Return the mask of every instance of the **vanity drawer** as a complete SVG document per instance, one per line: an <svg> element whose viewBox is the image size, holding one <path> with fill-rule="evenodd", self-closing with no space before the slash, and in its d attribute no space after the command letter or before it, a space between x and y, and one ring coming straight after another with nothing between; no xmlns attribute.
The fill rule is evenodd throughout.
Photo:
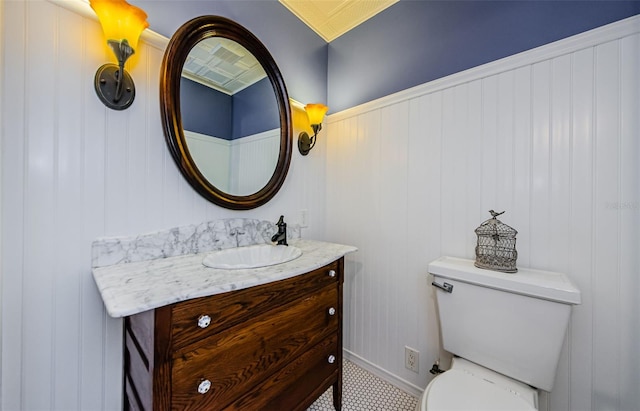
<svg viewBox="0 0 640 411"><path fill-rule="evenodd" d="M244 411L249 410L272 411L306 411L311 404L340 378L339 363L340 359L336 335L318 344L277 372L249 393L235 401L224 409L224 411Z"/></svg>
<svg viewBox="0 0 640 411"><path fill-rule="evenodd" d="M173 409L222 409L245 394L247 387L253 387L262 383L287 364L305 357L305 353L325 340L333 341L337 351L336 338L338 334L339 315L337 311L329 312L331 307L337 310L338 288L328 285L318 292L310 294L296 302L260 315L247 324L240 324L226 329L203 340L190 351L185 350L174 356L172 373ZM210 388L204 393L198 393L199 386L206 381L210 381ZM316 362L321 360L317 359L307 361Z"/></svg>
<svg viewBox="0 0 640 411"><path fill-rule="evenodd" d="M276 282L212 296L199 298L175 304L172 309L172 327L173 345L175 349L181 349L189 345L234 326L240 324L276 307L281 307L332 284L336 286L342 281L337 261L305 274Z"/></svg>

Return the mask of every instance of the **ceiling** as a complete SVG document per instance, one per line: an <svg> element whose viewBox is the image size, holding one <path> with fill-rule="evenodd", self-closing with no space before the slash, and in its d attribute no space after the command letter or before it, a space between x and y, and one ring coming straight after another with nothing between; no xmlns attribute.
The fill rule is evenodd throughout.
<svg viewBox="0 0 640 411"><path fill-rule="evenodd" d="M266 73L255 57L242 46L234 41L219 37L211 37L199 42L190 52L183 67L182 76L229 95L232 95L248 87L266 77Z"/></svg>
<svg viewBox="0 0 640 411"><path fill-rule="evenodd" d="M326 41L330 42L350 30L387 8L400 0L280 0L278 1L305 23L321 37Z"/></svg>

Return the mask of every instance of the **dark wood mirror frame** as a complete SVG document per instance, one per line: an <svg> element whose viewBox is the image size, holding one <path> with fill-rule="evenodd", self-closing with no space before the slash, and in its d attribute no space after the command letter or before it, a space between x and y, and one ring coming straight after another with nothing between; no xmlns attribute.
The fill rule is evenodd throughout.
<svg viewBox="0 0 640 411"><path fill-rule="evenodd" d="M253 209L266 203L279 191L286 177L290 163L292 150L292 127L291 114L288 96L283 78L274 60L264 45L250 32L242 26L226 18L212 15L195 18L182 25L170 40L164 55L160 76L160 100L161 116L167 145L180 171L192 187L206 199L222 207L238 210ZM180 82L183 66L191 49L199 42L210 37L221 37L235 41L253 54L263 67L272 85L278 105L280 121L280 145L278 158L275 170L271 178L264 187L255 193L243 196L229 194L217 188L202 175L189 152L186 142L180 109Z"/></svg>

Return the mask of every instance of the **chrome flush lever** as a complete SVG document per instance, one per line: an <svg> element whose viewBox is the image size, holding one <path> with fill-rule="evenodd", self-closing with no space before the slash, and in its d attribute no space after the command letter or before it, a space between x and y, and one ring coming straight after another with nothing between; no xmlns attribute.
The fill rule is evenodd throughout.
<svg viewBox="0 0 640 411"><path fill-rule="evenodd" d="M452 293L453 287L453 285L449 283L445 282L442 285L437 283L437 282L433 281L432 284L432 285L445 291L445 292Z"/></svg>

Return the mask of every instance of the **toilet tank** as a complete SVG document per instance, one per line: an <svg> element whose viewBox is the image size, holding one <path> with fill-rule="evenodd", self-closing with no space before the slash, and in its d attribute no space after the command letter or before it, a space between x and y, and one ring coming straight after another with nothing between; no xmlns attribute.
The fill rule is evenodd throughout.
<svg viewBox="0 0 640 411"><path fill-rule="evenodd" d="M434 277L433 282L437 297L443 347L448 352L545 391L552 391L558 362L571 313L571 307L581 302L581 293L564 274L520 268L517 273L511 274L477 268L472 260L449 257L443 257L428 264L429 271Z"/></svg>

